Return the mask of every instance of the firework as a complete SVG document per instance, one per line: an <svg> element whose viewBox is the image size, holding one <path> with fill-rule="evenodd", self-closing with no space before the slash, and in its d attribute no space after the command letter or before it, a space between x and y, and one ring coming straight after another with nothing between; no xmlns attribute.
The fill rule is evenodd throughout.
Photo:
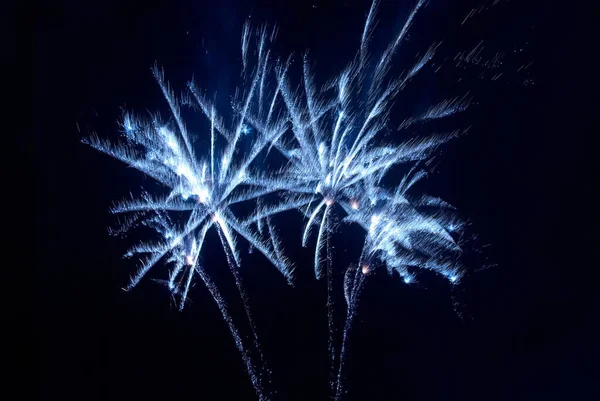
<svg viewBox="0 0 600 401"><path fill-rule="evenodd" d="M388 78L392 57L404 38L417 12L425 2L420 0L409 14L406 22L398 35L379 59L371 60L368 50L378 4L376 0L371 6L363 32L358 53L343 71L319 90L315 88L313 75L310 70L310 61L306 55L303 61L303 91L292 91L288 74L289 60L276 69L278 88L289 115L292 137L281 135L274 137L271 145L280 150L290 163L270 183L290 195L278 206L260 209L246 223L251 223L270 215L294 208L300 209L308 217L302 236L302 243L305 247L313 226L318 226L314 268L317 278L322 275L319 253L331 228L331 213L336 204L350 204L354 210L360 207L359 198L365 183L379 183L386 173L393 165L426 159L440 145L464 131L458 130L446 133L433 133L423 138L409 140L399 145L382 145L376 139L387 131L392 100L428 62L434 55L437 45L432 45L407 72L398 78ZM408 119L399 129L404 129L416 122L446 117L466 109L470 102L467 96L447 100L432 106L422 115Z"/></svg>
<svg viewBox="0 0 600 401"><path fill-rule="evenodd" d="M425 262L424 266L446 272L452 277L458 277L450 268L436 265L432 258L422 261L417 259L417 254L428 247L423 240L412 240L414 232L435 234L452 244L452 237L443 235L443 229L435 218L420 214L404 195L421 173L406 177L394 194L384 196L378 185L392 166L427 159L439 145L464 132L459 130L445 133L433 133L421 138L408 140L398 145L383 145L380 137L388 131L392 101L428 63L434 56L439 44L433 44L401 76L395 77L390 75L392 59L404 39L418 12L425 4L425 0L419 0L410 12L400 31L380 57L371 57L368 47L374 30L378 1L372 2L361 37L358 51L352 61L336 76L319 89L315 86L309 58L306 54L303 59L302 90L294 91L288 73L290 59L276 68L277 88L289 116L292 134L273 137L272 145L284 155L289 163L270 181L287 195L279 205L259 208L245 223L250 224L277 213L292 209L299 209L307 218L302 235L302 245L306 247L312 228L316 227L317 237L314 258L314 269L317 279L322 276L323 254L325 254L328 295L329 345L333 366L335 362L335 351L333 345L333 300L331 288L332 265L329 238L333 231L334 214L347 213L346 221L357 221L369 232L359 269L366 274L372 271L377 258L390 269L396 269L408 282L414 278L404 266ZM406 119L397 129L401 131L416 123L443 118L465 110L470 105L470 98L466 95L432 105L423 114ZM396 244L404 246L405 255L391 251Z"/></svg>
<svg viewBox="0 0 600 401"><path fill-rule="evenodd" d="M216 231L237 286L252 330L254 345L262 359L258 338L238 269L241 263L239 240L247 242L251 250L258 249L291 283L293 267L286 257L271 220L272 216L288 210L299 210L307 217L301 236L302 246L307 245L312 233L316 232L314 271L317 278L321 277L326 263L329 348L333 373L336 365L332 292L333 268L330 240L336 221L357 224L365 230L365 242L357 265L347 270L344 280L347 313L337 371L330 384L337 401L343 394L342 370L348 337L365 279L384 265L391 274L398 273L407 284L416 281L416 269L430 269L456 284L464 272L457 262L461 249L457 237L465 224L454 215L452 206L437 197L412 195L410 190L426 173L414 167L390 190L381 182L392 167L399 164L411 164L428 159L439 146L465 131L457 130L406 140L399 144L384 144L382 138L388 132L393 101L411 81L433 58L440 44L434 43L399 76L391 75L391 64L425 0L418 0L397 35L381 55L373 58L368 48L375 28L378 0L369 9L357 52L345 69L317 89L308 54L303 57L301 89L295 91L288 71L293 59L277 60L267 47L277 33L264 27L254 30L248 23L244 25L241 42L242 82L232 98L231 108L223 114L202 90L190 82L184 96L177 98L166 82L162 70L155 66L153 72L169 106L173 123L163 123L157 115L145 120L128 113L122 118L123 139L117 144L93 136L84 142L144 173L166 189L162 195L143 194L115 204L111 212L129 215L118 232L142 225L156 231L158 240L134 245L125 256L142 256L142 264L125 289L132 289L156 264L163 263L169 267L168 278L157 280L166 284L183 309L196 272L208 288L229 327L260 399L268 399L264 391L262 374L257 371L221 296L202 264L202 250L209 232ZM402 132L415 124L444 118L468 109L471 100L468 94L430 105L423 113L407 118L397 129ZM202 155L182 119L181 105L191 106L206 118L206 142L210 141ZM286 161L285 165L271 172L261 162L272 151L279 151ZM231 205L247 202L257 205L250 215L236 216ZM264 196L278 193L278 202L270 204L262 201Z"/></svg>
<svg viewBox="0 0 600 401"><path fill-rule="evenodd" d="M142 225L154 229L158 235L158 241L138 243L127 252L128 257L140 256L142 264L125 289L130 290L158 263L163 262L170 267L168 279L162 280L179 300L180 309L184 307L192 280L196 272L211 292L225 319L245 362L259 398L264 399L261 380L255 369L227 310L223 299L202 266L201 253L207 235L211 229L217 231L231 271L234 276L258 347L256 332L238 270L240 263L239 236L260 252L291 282L292 266L285 257L274 231L270 229L266 240L237 219L231 210L231 205L254 200L278 189L277 182L268 178L255 165L256 157L284 131L286 120L275 115L274 101L269 109L262 109L267 97L277 98L277 92L269 93L268 80L272 72L270 51L266 49L277 31L268 32L265 26L254 32L247 23L243 29L242 48L242 89L237 90L231 104L232 124L227 125L225 116L218 113L216 107L193 82L188 85L188 90L180 101L165 81L163 72L156 65L152 71L169 106L174 124L164 124L157 115L145 121L127 112L122 121L123 139L116 144L96 137L86 138L84 142L142 172L166 188L165 194L161 196L144 193L139 197L117 203L112 209L112 213L127 213L129 217L119 231ZM181 104L189 105L200 111L209 120L206 132L210 138L210 145L204 154L199 153L181 115ZM256 59L252 69L250 42L256 35L258 44L254 52Z"/></svg>
<svg viewBox="0 0 600 401"><path fill-rule="evenodd" d="M357 266L347 269L344 279L344 293L347 305L346 321L342 336L335 399L340 399L343 393L342 371L344 366L348 335L355 317L360 296L366 278L380 267L385 267L390 274L398 273L407 285L416 282L415 272L419 269L433 270L453 284L457 284L463 274L462 266L457 262L462 252L458 239L464 227L465 223L455 215L453 207L441 199L425 195L412 197L409 190L417 182L426 175L422 170L414 169L403 177L402 181L392 193L377 187L365 188L363 199L359 202L365 206L361 208L345 205L347 216L343 219L347 222L359 224L366 232L365 242Z"/></svg>
<svg viewBox="0 0 600 401"><path fill-rule="evenodd" d="M314 269L317 279L323 275L323 266L326 261L329 348L333 367L336 362L334 343L332 280L332 263L329 241L337 214L347 215L345 221L359 223L368 233L355 279L346 279L349 323L354 315L354 303L365 275L373 271L378 262L399 273L407 283L415 278L408 266L418 266L435 270L456 281L460 276L459 270L451 262L432 254L434 245L447 250L459 250L441 215L429 216L420 211L421 206L446 206L443 201L429 197L411 199L405 192L425 174L420 172L407 174L394 192L388 193L380 187L380 182L393 165L413 163L426 159L442 144L464 132L460 130L432 134L393 145L382 144L382 137L389 129L392 102L434 56L439 44L433 43L400 77L390 74L393 57L405 38L418 12L425 4L425 0L419 0L408 14L406 22L380 57L371 57L369 46L376 22L378 1L373 2L367 16L357 53L343 70L321 88L316 87L309 57L304 55L301 90L293 90L288 72L290 59L276 67L278 89L291 123L291 133L275 137L271 144L287 159L288 164L275 175L271 184L282 190L286 195L280 204L259 208L245 223L250 224L286 210L299 209L307 218L302 234L302 245L306 246L314 227L316 232L316 245L314 257ZM401 132L414 124L447 117L468 109L471 100L468 94L431 105L424 113L406 119L397 129ZM329 383L339 398L341 391L339 375ZM456 255L446 255L449 261Z"/></svg>

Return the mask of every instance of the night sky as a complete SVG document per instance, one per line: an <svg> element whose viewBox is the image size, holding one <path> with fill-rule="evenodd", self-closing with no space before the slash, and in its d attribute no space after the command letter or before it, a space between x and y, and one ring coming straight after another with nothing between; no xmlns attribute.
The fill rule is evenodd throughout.
<svg viewBox="0 0 600 401"><path fill-rule="evenodd" d="M473 260L472 271L485 263L497 265L468 277L456 294L437 278L423 275L419 286L409 286L382 271L369 278L351 340L346 374L347 400L458 400L462 401L598 399L598 389L592 387L599 349L594 330L598 314L592 302L595 293L585 289L587 270L594 268L578 231L570 227L572 220L587 221L593 202L573 185L568 168L578 159L572 142L588 128L579 116L598 112L576 95L577 74L570 73L573 57L582 53L568 45L567 27L548 24L555 14L542 3L506 1L462 26L461 22L478 1L431 1L412 26L410 39L399 54L410 58L405 67L433 41L443 39L448 58L484 40L486 51L507 54L501 79L478 78L481 69L445 69L433 79L416 79L397 99L392 119L399 121L431 103L469 90L477 103L457 121L472 128L468 135L448 144L435 159L437 168L419 189L450 201L467 220L488 260ZM121 257L133 240L110 237L106 229L117 221L107 212L112 203L143 187L152 190L152 180L79 142L93 131L105 138L116 138L122 108L139 112L160 110L164 118L169 112L150 70L155 61L165 69L166 78L178 92L191 77L226 102L239 77L241 29L244 21L278 23L277 53L301 55L308 47L318 75L327 76L345 66L356 49L370 1L162 1L108 1L98 2L67 1L59 5L37 5L27 20L34 27L31 44L34 141L29 153L36 176L34 240L36 292L32 330L39 346L39 400L256 400L254 392L228 330L207 290L198 281L183 312L177 311L166 289L147 279L129 293L121 290L137 266ZM314 279L312 264L313 241L307 249L300 248L301 215L292 211L274 220L297 267L294 288L259 255L242 252L241 271L266 359L273 373L275 400L326 400L328 395L326 295L325 282ZM342 227L335 238L337 325L342 328L344 308L340 274L358 257L363 237L354 227ZM208 239L207 267L229 302L235 322L245 321L217 236ZM385 47L403 22L411 1L383 1L374 50ZM459 318L452 305L453 294L465 302L464 319ZM584 199L576 210L565 206L574 196ZM515 70L532 62L526 73Z"/></svg>

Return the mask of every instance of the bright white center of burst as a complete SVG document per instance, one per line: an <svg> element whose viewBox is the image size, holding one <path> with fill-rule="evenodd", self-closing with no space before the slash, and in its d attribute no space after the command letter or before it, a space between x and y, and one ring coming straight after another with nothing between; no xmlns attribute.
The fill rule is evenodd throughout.
<svg viewBox="0 0 600 401"><path fill-rule="evenodd" d="M450 277L450 281L453 282L455 282L457 279L458 278L454 275Z"/></svg>
<svg viewBox="0 0 600 401"><path fill-rule="evenodd" d="M177 166L176 173L178 176L182 176L186 178L190 183L194 183L198 181L196 177L189 166L189 165L186 164L182 162L180 162Z"/></svg>
<svg viewBox="0 0 600 401"><path fill-rule="evenodd" d="M200 203L206 203L210 196L209 190L205 187L201 187L197 192L197 193L199 200Z"/></svg>
<svg viewBox="0 0 600 401"><path fill-rule="evenodd" d="M165 127L163 126L158 129L160 135L166 138L171 139L172 139L172 135L171 132Z"/></svg>
<svg viewBox="0 0 600 401"><path fill-rule="evenodd" d="M188 265L192 265L193 263L193 256L191 255L187 255L186 258L186 262Z"/></svg>
<svg viewBox="0 0 600 401"><path fill-rule="evenodd" d="M357 200L356 202L355 200L351 202L351 205L352 209L357 210L358 210L359 206Z"/></svg>
<svg viewBox="0 0 600 401"><path fill-rule="evenodd" d="M380 221L381 217L380 215L373 215L371 218L371 224L369 230L370 233L373 233L377 225Z"/></svg>
<svg viewBox="0 0 600 401"><path fill-rule="evenodd" d="M332 205L334 201L332 200L334 199L329 198L325 198L325 204L329 206Z"/></svg>
<svg viewBox="0 0 600 401"><path fill-rule="evenodd" d="M409 276L405 276L407 277L404 277L404 281L405 283L409 283L411 282L411 278Z"/></svg>
<svg viewBox="0 0 600 401"><path fill-rule="evenodd" d="M368 265L363 265L362 268L362 272L363 274L367 274L371 271L370 270Z"/></svg>
<svg viewBox="0 0 600 401"><path fill-rule="evenodd" d="M167 145L174 151L178 150L177 149L177 143L174 138L170 137L169 137L167 141Z"/></svg>

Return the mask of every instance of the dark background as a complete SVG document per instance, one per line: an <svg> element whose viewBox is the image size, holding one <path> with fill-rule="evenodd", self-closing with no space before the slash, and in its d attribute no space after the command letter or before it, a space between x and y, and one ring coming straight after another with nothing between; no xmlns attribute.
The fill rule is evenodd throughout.
<svg viewBox="0 0 600 401"><path fill-rule="evenodd" d="M571 224L592 224L594 198L585 194L594 181L581 178L586 167L569 170L581 158L579 136L592 130L583 121L596 110L579 94L582 71L574 72L574 63L586 64L589 56L570 41L578 22L542 2L502 2L461 27L460 22L476 3L431 1L416 20L402 53L410 59L434 40L444 39L449 57L484 40L487 54L506 52L502 79L478 78L483 68L445 68L439 78L414 81L396 104L399 119L435 101L470 90L478 102L460 121L472 127L469 135L446 146L437 158L438 168L421 189L452 202L469 221L490 263L498 265L473 275L454 293L437 279L423 276L420 286L408 286L382 272L369 279L351 341L346 380L349 400L587 400L599 396L592 382L598 349L594 326L597 315L586 274L595 267L582 233ZM81 137L95 131L102 137L116 137L121 109L168 111L149 69L156 59L176 90L192 77L227 101L238 76L241 26L250 14L254 24L278 22L280 32L277 43L280 55L310 48L318 73L329 74L346 64L358 44L369 2L361 1L298 2L225 0L216 2L148 0L37 4L27 15L27 26L34 27L31 44L34 140L28 154L36 171L34 272L37 283L32 329L39 345L39 398L45 400L147 399L254 400L254 393L229 333L206 289L198 284L190 292L191 303L179 313L165 290L148 279L130 293L119 290L136 266L120 257L130 242L108 236L106 227L115 222L108 212L110 204L142 186L151 189L153 184L136 172L80 144ZM244 255L242 271L263 348L273 373L273 386L280 400L327 399L327 374L325 285L312 277L311 248L299 248L301 217L291 212L275 220L298 267L295 287L288 287L276 271L257 255ZM374 48L385 46L402 23L411 2L389 1L383 3ZM335 241L337 273L357 258L362 239L358 231L343 227ZM213 252L209 268L231 305L235 322L244 320L221 252ZM466 304L462 321L452 308L453 294ZM517 67L533 62L527 73L516 73ZM343 299L336 294L338 311L343 312ZM213 250L219 250L218 240L208 238ZM566 205L575 199L577 208Z"/></svg>

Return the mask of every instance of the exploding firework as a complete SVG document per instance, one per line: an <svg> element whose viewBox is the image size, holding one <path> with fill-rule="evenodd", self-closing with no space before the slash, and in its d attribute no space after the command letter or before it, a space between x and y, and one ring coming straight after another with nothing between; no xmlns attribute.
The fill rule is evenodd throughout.
<svg viewBox="0 0 600 401"><path fill-rule="evenodd" d="M302 244L306 246L312 226L318 226L314 268L317 278L322 276L319 254L331 229L330 211L338 204L358 210L361 206L363 183L378 183L393 165L426 159L440 145L463 132L433 133L423 138L409 140L399 145L383 145L376 139L387 131L392 101L398 94L434 56L437 45L432 45L403 76L389 78L390 64L393 56L409 29L417 12L425 4L422 0L413 8L400 32L380 58L371 59L368 49L375 23L375 17L378 1L373 2L365 24L358 53L347 67L318 91L315 86L308 56L303 59L303 92L293 92L287 72L289 63L277 69L278 89L285 103L291 124L292 137L282 135L273 139L273 145L288 159L289 164L275 180L283 191L297 195L291 203L287 198L280 206L259 210L251 221L292 208L301 208L308 218L302 236ZM468 107L470 100L466 97L450 99L432 106L420 116L409 119L403 124L402 129L416 122L442 118L464 110ZM365 202L375 201L373 196Z"/></svg>
<svg viewBox="0 0 600 401"><path fill-rule="evenodd" d="M357 306L366 277L378 268L385 266L390 274L398 273L407 285L416 281L415 272L419 269L426 269L434 271L454 284L460 280L463 270L458 261L462 251L458 238L466 223L456 216L451 205L438 198L425 195L412 197L409 191L413 185L426 175L423 170L414 169L405 175L393 193L374 187L364 191L370 202L361 201L367 205L359 210L351 206L347 208L346 222L357 223L366 231L365 241L359 261L360 268L348 268L344 278L344 293L347 305L346 321L342 336L336 390L336 399L340 399L343 393L342 375L348 335L357 311Z"/></svg>
<svg viewBox="0 0 600 401"><path fill-rule="evenodd" d="M415 234L427 232L453 245L453 239L435 217L428 217L418 212L419 201L435 204L436 200L428 198L410 203L405 192L424 174L407 175L396 191L388 195L378 185L392 166L427 159L442 144L464 132L460 130L443 133L434 133L396 145L382 145L381 137L387 132L393 100L433 58L440 44L433 44L401 76L391 76L391 63L394 55L405 38L418 12L425 4L425 0L420 0L408 14L405 24L380 57L371 57L369 45L376 23L377 1L372 2L360 40L359 50L349 64L337 75L317 90L308 56L303 59L302 91L294 91L288 74L289 60L276 69L278 88L288 113L291 126L291 135L276 136L272 141L272 146L280 151L289 162L271 182L287 194L279 205L259 208L245 223L250 224L277 213L292 209L299 209L307 218L302 235L302 244L306 247L312 228L316 227L316 247L314 255L314 269L316 277L321 278L323 271L323 254L325 254L328 295L329 345L333 365L335 365L331 258L329 239L333 231L334 214L347 213L346 221L358 222L367 232L367 241L359 264L361 272L365 275L373 271L377 260L400 273L408 283L414 278L406 266L421 265L445 273L450 277L459 277L445 262L436 262L432 254L427 258L417 258L421 251L430 249L425 239L415 240ZM423 114L408 118L399 128L400 132L416 123L444 118L467 109L471 99L466 95L431 105ZM403 246L404 253L392 249L397 245Z"/></svg>
<svg viewBox="0 0 600 401"><path fill-rule="evenodd" d="M372 188L363 192L378 195L364 195L370 199L362 209L347 208L348 215L343 220L347 222L358 223L366 232L365 242L359 263L362 267L363 273L367 274L374 270L377 265L384 265L390 273L396 272L407 282L412 282L416 279L408 268L426 269L433 270L452 282L456 282L462 276L462 270L456 263L456 256L462 251L456 239L464 226L464 222L455 215L453 207L442 199L425 195L411 196L409 192L412 186L427 175L423 170L414 169L405 175L400 183L392 193L380 188Z"/></svg>
<svg viewBox="0 0 600 401"><path fill-rule="evenodd" d="M264 398L261 380L250 360L250 353L244 348L241 338L228 313L222 297L202 266L201 253L208 232L213 228L218 234L231 271L234 276L258 347L256 331L249 311L247 297L239 277L240 253L237 243L239 236L247 241L253 249L258 249L291 282L292 266L283 254L280 244L269 224L269 234L266 240L240 221L231 210L231 205L255 200L280 188L255 166L256 157L285 130L286 119L276 116L275 103L277 92L271 94L267 88L269 77L272 73L271 56L267 46L274 38L276 31L268 32L265 26L254 32L247 23L244 28L242 42L243 84L246 89L237 91L232 103L233 125L225 124L226 118L218 113L215 106L192 81L188 86L188 91L179 101L165 81L163 71L154 66L153 74L169 106L174 124L162 123L158 116L144 120L127 113L122 120L123 140L115 144L94 136L84 142L142 172L167 188L168 193L162 196L153 196L145 192L139 197L117 203L112 209L112 213L126 213L129 217L119 231L141 225L154 229L158 235L157 242L143 242L135 245L126 253L127 257L142 256L142 264L125 289L130 290L158 263L163 262L170 267L168 280L158 280L166 284L183 309L195 272L202 279L217 303L241 353L259 397ZM210 141L209 150L201 156L193 146L193 138L182 118L180 104L189 105L199 110L208 120ZM258 36L255 65L251 68L250 38ZM269 108L263 108L268 96L272 97Z"/></svg>

